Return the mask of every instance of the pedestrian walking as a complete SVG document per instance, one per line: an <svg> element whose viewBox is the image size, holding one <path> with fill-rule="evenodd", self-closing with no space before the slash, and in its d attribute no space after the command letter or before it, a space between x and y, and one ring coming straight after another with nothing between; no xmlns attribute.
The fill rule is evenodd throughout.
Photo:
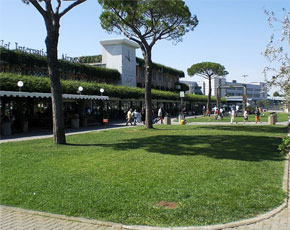
<svg viewBox="0 0 290 230"><path fill-rule="evenodd" d="M137 116L138 114L136 108L133 113L133 123L135 127L137 124Z"/></svg>
<svg viewBox="0 0 290 230"><path fill-rule="evenodd" d="M248 120L248 112L249 111L245 110L243 115L244 121L244 125Z"/></svg>
<svg viewBox="0 0 290 230"><path fill-rule="evenodd" d="M127 113L127 117L126 126L127 126L129 122L132 126L133 124L132 123L133 121L132 117L133 119L132 109L129 109Z"/></svg>
<svg viewBox="0 0 290 230"><path fill-rule="evenodd" d="M156 122L161 121L161 124L163 124L163 112L161 106L158 111L158 121Z"/></svg>
<svg viewBox="0 0 290 230"><path fill-rule="evenodd" d="M259 122L262 123L260 119L260 114L261 116L260 110L257 106L256 108L255 113L255 121L256 125L258 121Z"/></svg>
<svg viewBox="0 0 290 230"><path fill-rule="evenodd" d="M214 119L217 120L219 115L219 110L220 109L216 108L214 114Z"/></svg>
<svg viewBox="0 0 290 230"><path fill-rule="evenodd" d="M235 120L235 116L236 114L234 108L232 108L231 115L231 123L232 125ZM236 121L236 123L237 123L237 122Z"/></svg>
<svg viewBox="0 0 290 230"><path fill-rule="evenodd" d="M222 120L224 116L224 112L223 108L220 108L219 115Z"/></svg>

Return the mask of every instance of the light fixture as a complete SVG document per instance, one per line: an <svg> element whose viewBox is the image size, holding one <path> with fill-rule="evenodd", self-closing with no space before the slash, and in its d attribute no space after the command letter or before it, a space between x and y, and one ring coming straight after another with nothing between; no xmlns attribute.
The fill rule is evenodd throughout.
<svg viewBox="0 0 290 230"><path fill-rule="evenodd" d="M82 90L83 92L83 87L81 86L78 87L78 91L81 95Z"/></svg>
<svg viewBox="0 0 290 230"><path fill-rule="evenodd" d="M104 88L100 88L100 89L101 97L104 92Z"/></svg>
<svg viewBox="0 0 290 230"><path fill-rule="evenodd" d="M22 88L24 84L23 81L18 81L17 84L19 88L19 92L21 92L21 88Z"/></svg>

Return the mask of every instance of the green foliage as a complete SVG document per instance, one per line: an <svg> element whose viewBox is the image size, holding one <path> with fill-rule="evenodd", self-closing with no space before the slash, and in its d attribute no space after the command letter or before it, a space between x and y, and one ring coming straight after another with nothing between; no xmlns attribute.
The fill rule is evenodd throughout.
<svg viewBox="0 0 290 230"><path fill-rule="evenodd" d="M130 39L138 39L141 43L145 42L140 40L142 36L146 41L151 40L154 44L157 40L168 39L179 41L186 32L191 31L197 26L198 21L196 16L191 16L189 9L182 0L168 0L164 1L146 0L129 0L131 1L124 0L120 1L112 0L99 0L99 2L103 7L103 11L100 18L102 28L110 32L121 32Z"/></svg>
<svg viewBox="0 0 290 230"><path fill-rule="evenodd" d="M161 71L165 73L171 74L172 75L180 77L178 78L183 78L185 76L184 72L167 66L165 66L161 64L155 63L153 61L152 66L153 70L156 70ZM136 63L140 66L144 66L145 64L145 63L144 59L136 57Z"/></svg>
<svg viewBox="0 0 290 230"><path fill-rule="evenodd" d="M261 107L263 107L268 109L270 105L270 104L269 100L261 100L257 102L257 105Z"/></svg>
<svg viewBox="0 0 290 230"><path fill-rule="evenodd" d="M191 66L187 71L189 76L198 75L203 77L207 79L211 78L209 77L224 76L228 74L228 73L225 69L225 67L217 63L209 62L201 62L203 63L198 63Z"/></svg>
<svg viewBox="0 0 290 230"><path fill-rule="evenodd" d="M74 63L67 61L63 60L59 60L59 67L62 78L67 79L71 78L72 75L80 78L84 78L89 81L105 82L112 83L120 80L120 74L117 70L109 69L101 67L96 67L82 64L78 63ZM30 74L32 70L37 70L41 69L47 76L47 61L46 57L24 53L19 51L9 50L0 47L0 53L1 61L6 65L11 66L15 66L18 71L26 74Z"/></svg>
<svg viewBox="0 0 290 230"><path fill-rule="evenodd" d="M288 154L290 150L290 136L285 136L287 137L284 137L281 143L278 148L281 152L283 154Z"/></svg>
<svg viewBox="0 0 290 230"><path fill-rule="evenodd" d="M96 55L92 56L83 56L79 57L79 62L82 63L101 63L102 61L102 55Z"/></svg>
<svg viewBox="0 0 290 230"><path fill-rule="evenodd" d="M135 87L129 87L123 86L113 85L102 83L97 83L81 81L65 80L61 80L62 89L63 93L72 94L76 94L77 88L81 85L84 89L82 94L93 95L99 95L100 88L104 88L107 96L116 98L127 99L139 99L144 98L144 89L139 88ZM17 74L7 73L0 73L0 89L8 91L18 91L17 81L21 80L24 82L24 86L22 88L23 91L28 92L43 92L50 93L50 81L48 77L25 76ZM152 99L159 99L180 101L179 94L174 92L157 90L152 90ZM199 102L204 102L207 100L206 96L200 95L186 95L185 98L186 101Z"/></svg>
<svg viewBox="0 0 290 230"><path fill-rule="evenodd" d="M187 84L183 83L179 83L180 87L181 86L180 90L183 91L188 91L189 90L189 86Z"/></svg>
<svg viewBox="0 0 290 230"><path fill-rule="evenodd" d="M273 93L273 97L279 97L280 96L279 92L276 91Z"/></svg>

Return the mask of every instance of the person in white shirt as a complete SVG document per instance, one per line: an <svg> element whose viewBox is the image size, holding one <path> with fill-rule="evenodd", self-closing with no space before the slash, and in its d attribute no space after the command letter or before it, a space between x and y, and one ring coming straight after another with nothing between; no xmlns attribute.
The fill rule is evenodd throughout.
<svg viewBox="0 0 290 230"><path fill-rule="evenodd" d="M163 119L162 108L160 107L158 111L158 120L162 122L160 123L163 124Z"/></svg>
<svg viewBox="0 0 290 230"><path fill-rule="evenodd" d="M248 111L246 109L244 112L244 125L248 120Z"/></svg>
<svg viewBox="0 0 290 230"><path fill-rule="evenodd" d="M235 120L235 111L236 110L232 109L231 114L231 123L232 125Z"/></svg>

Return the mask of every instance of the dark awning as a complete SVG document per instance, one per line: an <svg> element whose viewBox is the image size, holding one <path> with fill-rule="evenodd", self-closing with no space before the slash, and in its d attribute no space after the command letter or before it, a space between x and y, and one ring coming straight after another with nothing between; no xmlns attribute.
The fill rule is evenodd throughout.
<svg viewBox="0 0 290 230"><path fill-rule="evenodd" d="M0 97L6 96L9 97L22 97L41 98L49 98L51 97L51 93L47 93L31 92L26 92L8 91L0 91ZM88 95L70 94L63 94L63 98L66 99L74 99L81 100L79 99L86 100L109 100L109 97L107 96L100 96Z"/></svg>

